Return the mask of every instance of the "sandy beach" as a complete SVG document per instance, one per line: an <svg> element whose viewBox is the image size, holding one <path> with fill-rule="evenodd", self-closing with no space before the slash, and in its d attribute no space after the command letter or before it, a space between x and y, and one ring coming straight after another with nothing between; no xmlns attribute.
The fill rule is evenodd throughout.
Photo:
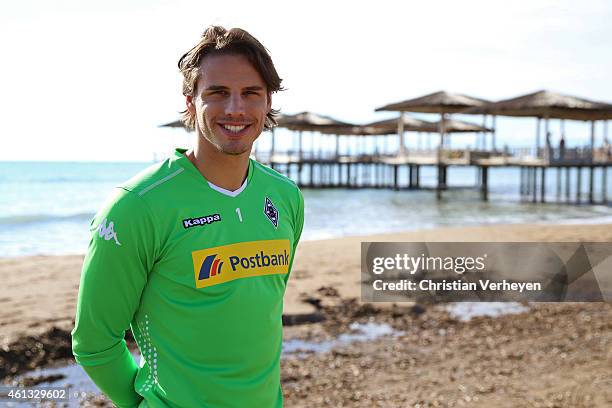
<svg viewBox="0 0 612 408"><path fill-rule="evenodd" d="M303 359L287 359L283 361L283 382L288 406L304 407L355 406L543 406L611 406L612 395L612 306L606 303L539 305L527 313L496 318L478 318L466 323L459 322L438 309L414 310L408 305L395 306L388 304L365 305L358 301L360 294L360 241L455 241L612 242L612 225L497 225L481 227L440 229L305 242L300 244L285 300L285 316L306 316L316 313L324 317L323 322L289 326L285 330L285 338L326 338L347 329L351 322L364 321L386 322L404 334L397 337L387 337ZM0 320L3 364L8 368L12 347L42 338L61 344L73 325L82 256L34 256L30 257L0 259L0 274L5 282L0 297ZM47 364L67 353L62 349L49 351L46 357L31 363L24 357L22 363L30 367Z"/></svg>

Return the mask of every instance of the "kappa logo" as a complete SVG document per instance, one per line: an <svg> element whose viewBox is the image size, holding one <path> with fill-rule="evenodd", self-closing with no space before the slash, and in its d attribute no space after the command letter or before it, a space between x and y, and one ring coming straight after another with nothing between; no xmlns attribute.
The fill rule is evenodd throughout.
<svg viewBox="0 0 612 408"><path fill-rule="evenodd" d="M200 280L207 279L213 276L220 275L223 264L217 257L217 253L206 257L202 263L199 273L198 279Z"/></svg>
<svg viewBox="0 0 612 408"><path fill-rule="evenodd" d="M184 219L182 222L185 229L197 226L202 226L216 222L221 221L221 216L217 213L200 217Z"/></svg>
<svg viewBox="0 0 612 408"><path fill-rule="evenodd" d="M267 217L271 222L274 226L276 228L278 227L278 223L279 219L278 214L279 216L278 211L271 201L268 197L265 197L265 201L264 212Z"/></svg>
<svg viewBox="0 0 612 408"><path fill-rule="evenodd" d="M98 228L98 233L100 238L104 238L107 241L113 239L118 246L122 244L118 241L117 234L114 230L114 222L110 221L107 226L107 219L105 218L100 224Z"/></svg>

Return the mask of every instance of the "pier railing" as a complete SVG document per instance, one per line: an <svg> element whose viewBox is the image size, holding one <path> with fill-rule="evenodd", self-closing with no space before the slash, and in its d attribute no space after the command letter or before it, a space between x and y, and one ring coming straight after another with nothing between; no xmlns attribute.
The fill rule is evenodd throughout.
<svg viewBox="0 0 612 408"><path fill-rule="evenodd" d="M256 159L264 163L310 163L314 162L333 163L361 162L365 163L386 162L390 161L413 162L417 164L437 164L439 160L442 164L455 165L543 165L560 166L612 164L612 153L601 148L592 150L589 146L562 149L556 148L537 148L533 147L513 148L505 148L501 150L451 149L407 149L404 155L399 155L395 153L364 152L360 153L344 152L337 154L332 151L304 151L300 152L292 150L281 152L257 152Z"/></svg>

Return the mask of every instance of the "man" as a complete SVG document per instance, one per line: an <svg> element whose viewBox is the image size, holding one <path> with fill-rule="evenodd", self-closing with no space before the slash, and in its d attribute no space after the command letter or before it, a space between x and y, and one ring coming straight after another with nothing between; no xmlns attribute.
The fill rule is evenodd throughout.
<svg viewBox="0 0 612 408"><path fill-rule="evenodd" d="M211 27L205 31L199 43L181 58L178 65L184 76L183 93L186 98L185 125L196 128L197 142L191 151L177 149L171 159L147 169L121 186L92 222L92 237L83 268L73 338L73 354L94 382L118 407L281 407L280 366L283 297L303 223L303 197L294 182L249 158L251 147L264 128L273 127L275 111L271 107L271 94L281 90L281 81L265 48L244 30ZM124 332L130 326L142 356L137 366L125 344Z"/></svg>

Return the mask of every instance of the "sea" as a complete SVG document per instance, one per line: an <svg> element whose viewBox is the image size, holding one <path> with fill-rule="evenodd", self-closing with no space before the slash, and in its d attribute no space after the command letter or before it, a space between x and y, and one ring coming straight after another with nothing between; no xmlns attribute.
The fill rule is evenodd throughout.
<svg viewBox="0 0 612 408"><path fill-rule="evenodd" d="M305 200L305 223L302 240L313 240L358 235L447 227L523 223L574 224L612 222L612 207L608 205L571 205L551 202L555 199L555 175L547 176L548 204L522 202L519 193L519 170L514 168L489 169L490 194L488 203L481 201L476 186L477 177L475 168L451 167L448 173L448 185L456 187L444 192L442 200L436 201L435 192L430 190L340 189L302 189ZM89 241L89 222L112 189L153 163L49 162L0 162L0 257L16 257L37 255L84 254ZM426 167L421 170L421 185L433 187L436 179L435 169ZM612 177L608 177L608 190L612 192ZM586 198L587 178L582 183ZM596 178L595 185L599 186L601 181Z"/></svg>

